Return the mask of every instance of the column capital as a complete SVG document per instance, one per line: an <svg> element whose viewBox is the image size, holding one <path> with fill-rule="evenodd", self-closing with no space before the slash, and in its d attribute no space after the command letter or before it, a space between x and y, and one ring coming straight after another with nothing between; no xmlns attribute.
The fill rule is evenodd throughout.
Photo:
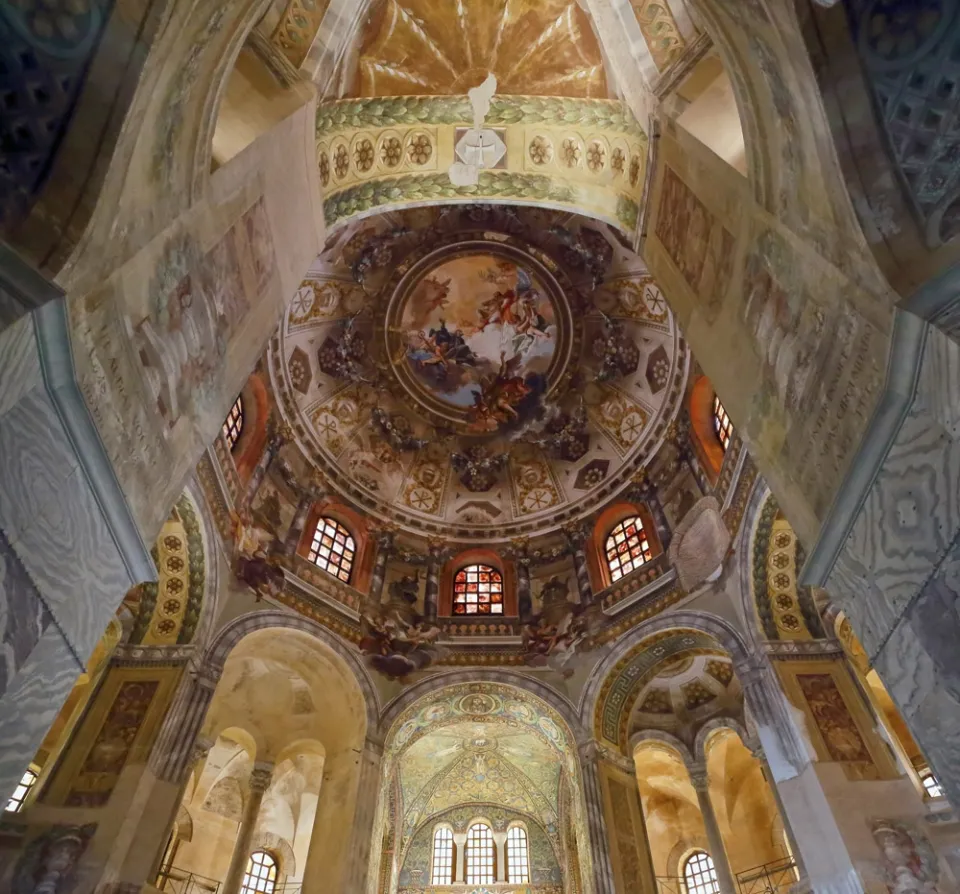
<svg viewBox="0 0 960 894"><path fill-rule="evenodd" d="M273 762L260 761L256 761L252 770L249 781L250 790L253 793L263 794L269 786L271 781L274 768Z"/></svg>
<svg viewBox="0 0 960 894"><path fill-rule="evenodd" d="M210 738L200 736L194 743L191 752L189 762L191 766L206 758L214 743Z"/></svg>
<svg viewBox="0 0 960 894"><path fill-rule="evenodd" d="M709 775L706 765L702 763L696 763L689 768L689 775L691 783L696 791L706 793L709 788Z"/></svg>
<svg viewBox="0 0 960 894"><path fill-rule="evenodd" d="M379 549L385 552L389 552L393 546L396 530L393 526L386 525L375 527L372 531L372 536Z"/></svg>
<svg viewBox="0 0 960 894"><path fill-rule="evenodd" d="M590 531L590 527L588 522L581 520L563 526L561 530L569 546L573 549L582 549L585 545L589 537Z"/></svg>

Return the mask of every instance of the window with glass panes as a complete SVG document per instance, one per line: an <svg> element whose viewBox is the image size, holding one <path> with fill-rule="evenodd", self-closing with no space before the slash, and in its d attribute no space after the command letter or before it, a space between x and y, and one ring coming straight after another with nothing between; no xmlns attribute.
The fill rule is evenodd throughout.
<svg viewBox="0 0 960 894"><path fill-rule="evenodd" d="M713 411L714 429L725 451L732 436L733 428L732 424L718 396L714 396Z"/></svg>
<svg viewBox="0 0 960 894"><path fill-rule="evenodd" d="M453 863L454 853L453 832L447 827L438 827L434 834L432 870L431 877L432 885L453 884Z"/></svg>
<svg viewBox="0 0 960 894"><path fill-rule="evenodd" d="M684 866L684 878L686 894L719 894L720 889L713 861L709 854L705 852L696 852L689 857Z"/></svg>
<svg viewBox="0 0 960 894"><path fill-rule="evenodd" d="M465 880L467 884L492 884L495 880L495 847L490 827L482 823L477 823L469 828L465 844L466 876Z"/></svg>
<svg viewBox="0 0 960 894"><path fill-rule="evenodd" d="M624 520L611 531L606 540L605 553L612 580L616 581L632 572L651 559L652 551L640 518L636 516Z"/></svg>
<svg viewBox="0 0 960 894"><path fill-rule="evenodd" d="M232 450L239 438L243 428L244 418L242 397L238 396L227 417L223 424L222 431L224 437L230 449Z"/></svg>
<svg viewBox="0 0 960 894"><path fill-rule="evenodd" d="M264 851L255 851L249 858L240 894L273 894L276 885L277 875L277 862L273 856Z"/></svg>
<svg viewBox="0 0 960 894"><path fill-rule="evenodd" d="M309 553L309 559L335 577L345 582L349 581L356 551L354 539L347 530L334 519L321 517L317 524Z"/></svg>
<svg viewBox="0 0 960 894"><path fill-rule="evenodd" d="M931 798L939 798L943 796L943 790L939 782L930 769L922 772L920 776L926 795Z"/></svg>
<svg viewBox="0 0 960 894"><path fill-rule="evenodd" d="M9 800L5 810L11 812L19 812L23 806L30 790L36 782L38 777L34 771L27 769L24 773L20 781Z"/></svg>
<svg viewBox="0 0 960 894"><path fill-rule="evenodd" d="M454 579L453 614L503 614L503 578L501 572L491 566L478 564L467 566L458 571Z"/></svg>
<svg viewBox="0 0 960 894"><path fill-rule="evenodd" d="M506 842L507 880L513 883L529 883L529 860L527 834L524 828L520 826L513 826L508 831Z"/></svg>

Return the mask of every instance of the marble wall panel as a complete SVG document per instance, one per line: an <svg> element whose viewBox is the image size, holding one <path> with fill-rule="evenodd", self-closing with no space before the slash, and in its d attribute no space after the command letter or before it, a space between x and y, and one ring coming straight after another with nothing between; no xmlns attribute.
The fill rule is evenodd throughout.
<svg viewBox="0 0 960 894"><path fill-rule="evenodd" d="M26 392L41 384L41 373L39 356L34 347L34 334L32 320L28 317L23 317L0 334L0 404L0 417L13 408Z"/></svg>
<svg viewBox="0 0 960 894"><path fill-rule="evenodd" d="M83 670L55 625L49 624L32 652L0 698L0 797L6 797L16 786L29 762L33 757L76 681L77 675Z"/></svg>

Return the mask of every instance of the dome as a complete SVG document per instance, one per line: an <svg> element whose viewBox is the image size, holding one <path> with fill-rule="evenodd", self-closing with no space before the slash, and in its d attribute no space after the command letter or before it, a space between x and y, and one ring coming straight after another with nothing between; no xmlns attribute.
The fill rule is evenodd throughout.
<svg viewBox="0 0 960 894"><path fill-rule="evenodd" d="M382 522L416 533L492 541L546 533L601 508L637 475L659 447L682 401L689 364L687 349L663 297L638 258L611 227L563 212L469 205L444 211L423 209L369 219L334 235L301 288L271 346L269 367L281 411L309 463L346 500Z"/></svg>

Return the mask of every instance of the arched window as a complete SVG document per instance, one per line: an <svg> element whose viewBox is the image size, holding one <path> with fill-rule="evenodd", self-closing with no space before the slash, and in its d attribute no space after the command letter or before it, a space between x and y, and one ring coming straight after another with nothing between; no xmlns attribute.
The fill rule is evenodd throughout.
<svg viewBox="0 0 960 894"><path fill-rule="evenodd" d="M349 581L356 551L354 539L347 529L332 518L321 517L317 524L309 553L309 559L335 577L345 582Z"/></svg>
<svg viewBox="0 0 960 894"><path fill-rule="evenodd" d="M508 831L506 842L506 857L507 881L515 883L530 883L528 841L526 831L522 826L512 826Z"/></svg>
<svg viewBox="0 0 960 894"><path fill-rule="evenodd" d="M633 516L622 521L610 532L605 543L605 554L612 581L616 581L640 567L652 558L652 552L649 540L644 530L640 516Z"/></svg>
<svg viewBox="0 0 960 894"><path fill-rule="evenodd" d="M943 790L939 782L931 770L928 768L920 772L920 778L924 788L927 797L932 798L939 798L943 796Z"/></svg>
<svg viewBox="0 0 960 894"><path fill-rule="evenodd" d="M235 446L243 429L244 419L243 402L241 396L238 396L227 417L223 424L222 432L228 446L232 450Z"/></svg>
<svg viewBox="0 0 960 894"><path fill-rule="evenodd" d="M11 796L5 810L11 812L18 812L22 809L29 792L36 782L38 777L37 773L30 769L27 769L21 779L15 790Z"/></svg>
<svg viewBox="0 0 960 894"><path fill-rule="evenodd" d="M715 395L713 403L713 419L715 432L725 451L729 444L733 431L733 426L718 396Z"/></svg>
<svg viewBox="0 0 960 894"><path fill-rule="evenodd" d="M504 614L503 596L503 577L500 571L489 565L478 564L467 566L458 571L454 579L453 614Z"/></svg>
<svg viewBox="0 0 960 894"><path fill-rule="evenodd" d="M683 876L685 884L686 894L719 894L720 889L713 861L709 854L701 850L692 854L684 864Z"/></svg>
<svg viewBox="0 0 960 894"><path fill-rule="evenodd" d="M241 894L273 894L276 885L278 868L276 859L266 851L254 851L249 858L241 889Z"/></svg>
<svg viewBox="0 0 960 894"><path fill-rule="evenodd" d="M466 867L466 874L465 883L470 884L492 884L495 880L495 847L490 827L483 823L476 823L468 829L465 847Z"/></svg>
<svg viewBox="0 0 960 894"><path fill-rule="evenodd" d="M453 880L454 851L453 832L447 827L437 827L434 833L432 870L431 877L433 885L452 884Z"/></svg>

